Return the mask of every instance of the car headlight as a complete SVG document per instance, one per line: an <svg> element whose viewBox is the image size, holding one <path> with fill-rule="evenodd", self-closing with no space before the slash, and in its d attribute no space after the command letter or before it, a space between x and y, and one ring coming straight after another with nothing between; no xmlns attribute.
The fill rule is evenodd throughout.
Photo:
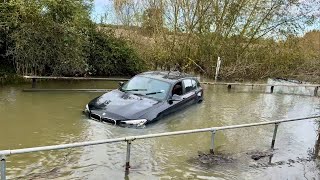
<svg viewBox="0 0 320 180"><path fill-rule="evenodd" d="M90 111L89 108L88 103L85 107L85 112L89 112Z"/></svg>
<svg viewBox="0 0 320 180"><path fill-rule="evenodd" d="M121 124L132 125L142 126L142 125L146 124L147 120L145 119L136 119L138 120L133 120L121 121Z"/></svg>

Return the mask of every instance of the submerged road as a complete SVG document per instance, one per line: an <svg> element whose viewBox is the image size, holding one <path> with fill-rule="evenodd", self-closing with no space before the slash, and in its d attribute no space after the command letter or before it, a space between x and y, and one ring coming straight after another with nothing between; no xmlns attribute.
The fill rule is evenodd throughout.
<svg viewBox="0 0 320 180"><path fill-rule="evenodd" d="M208 127L261 122L278 119L311 116L320 113L320 100L316 97L262 93L267 89L260 87L253 90L249 87L239 87L228 92L225 87L204 85L205 91L205 98L204 102L149 126L144 129L138 129L122 128L89 120L81 114L85 104L91 99L102 93L67 93L59 92L23 93L21 90L30 86L8 86L0 88L0 126L0 149L11 149L65 143L147 134ZM198 159L198 151L207 152L210 145L210 134L208 133L135 141L132 146L131 154L132 170L126 178L133 179L215 179L288 179L319 178L319 170L316 162L310 159L316 141L318 125L312 121L281 124L277 133L276 149L269 165L269 158L263 158L258 161L252 160L249 154L256 151L263 151L269 149L274 126L259 127L220 132L216 135L216 149L217 153L228 155L235 160L230 163L210 164ZM126 147L126 143L118 143L73 149L12 156L8 159L7 168L9 177L20 177L34 179L48 178L81 179L104 179L108 177L112 179L124 179L125 175L123 169ZM39 88L64 88L85 89L89 88L100 89L111 89L118 86L116 82L91 81L81 82L42 82L38 84ZM290 89L280 89L276 90L287 93ZM308 94L310 90L306 89L304 93ZM298 92L303 95L302 90Z"/></svg>

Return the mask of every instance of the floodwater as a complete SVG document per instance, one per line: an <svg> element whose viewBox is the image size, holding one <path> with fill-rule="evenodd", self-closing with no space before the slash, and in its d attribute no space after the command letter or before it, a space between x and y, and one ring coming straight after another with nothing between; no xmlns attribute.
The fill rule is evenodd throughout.
<svg viewBox="0 0 320 180"><path fill-rule="evenodd" d="M133 180L150 179L294 179L320 179L320 172L318 160L312 160L319 124L311 120L280 124L277 136L273 157L262 158L257 161L251 159L250 154L257 151L265 151L270 148L274 125L217 132L215 141L216 153L229 157L231 161L212 164L198 158L199 152L209 153L211 133L203 133L133 141L131 153L131 169L128 175L124 172L124 168L126 152L126 142L54 151L47 151L27 154L13 155L7 157L7 173L9 179L129 179ZM308 96L313 89L304 88L300 89L275 87L274 93L270 95L268 88L260 87L233 87L229 92L225 86L215 86L205 85L205 101L148 126L144 129L124 128L94 121L86 118L81 112L88 101L103 93L73 92L22 92L22 88L31 88L29 84L25 85L0 87L0 150L32 147L122 137L127 136L220 126L259 122L289 118L296 118L320 114L320 101L319 97ZM87 81L49 81L38 84L38 88L117 88L117 82Z"/></svg>

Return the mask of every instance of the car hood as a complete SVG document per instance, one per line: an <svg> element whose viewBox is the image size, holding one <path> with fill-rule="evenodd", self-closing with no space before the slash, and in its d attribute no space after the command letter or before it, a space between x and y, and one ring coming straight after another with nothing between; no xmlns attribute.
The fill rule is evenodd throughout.
<svg viewBox="0 0 320 180"><path fill-rule="evenodd" d="M123 92L119 90L114 90L92 100L88 105L91 112L97 114L102 118L109 118L114 120L118 120L137 119L146 113L151 108L157 105L160 101L144 97L139 95L135 95L129 92Z"/></svg>

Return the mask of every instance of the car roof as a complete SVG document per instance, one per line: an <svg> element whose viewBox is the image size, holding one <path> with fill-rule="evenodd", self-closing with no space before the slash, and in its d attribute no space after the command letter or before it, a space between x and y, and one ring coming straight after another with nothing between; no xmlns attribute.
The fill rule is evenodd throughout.
<svg viewBox="0 0 320 180"><path fill-rule="evenodd" d="M170 83L175 83L181 80L186 78L197 79L195 76L185 73L176 71L147 71L149 72L145 72L137 75L147 77L164 81Z"/></svg>

